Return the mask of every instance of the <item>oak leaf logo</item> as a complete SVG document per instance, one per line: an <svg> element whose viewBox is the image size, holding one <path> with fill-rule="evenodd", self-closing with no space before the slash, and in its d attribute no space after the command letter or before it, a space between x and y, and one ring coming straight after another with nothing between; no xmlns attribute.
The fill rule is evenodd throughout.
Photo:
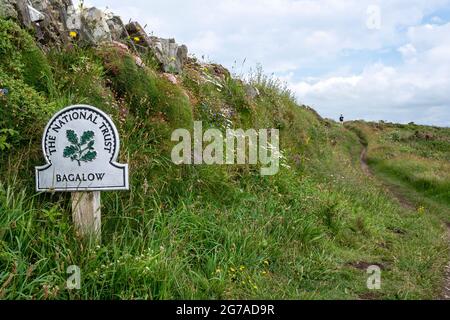
<svg viewBox="0 0 450 320"><path fill-rule="evenodd" d="M73 161L77 161L77 162L80 167L82 162L91 162L96 159L97 155L94 146L95 142L94 137L94 131L85 131L79 139L77 134L72 130L67 130L66 133L67 138L71 145L66 147L63 153L64 158L69 158Z"/></svg>

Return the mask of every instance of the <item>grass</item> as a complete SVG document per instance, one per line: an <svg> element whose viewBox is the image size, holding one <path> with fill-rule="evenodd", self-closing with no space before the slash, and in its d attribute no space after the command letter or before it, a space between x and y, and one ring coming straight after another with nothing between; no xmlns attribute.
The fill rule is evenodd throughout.
<svg viewBox="0 0 450 320"><path fill-rule="evenodd" d="M362 135L368 137L369 143L368 161L375 173L391 184L395 185L418 208L424 205L430 207L433 214L437 214L445 221L450 221L450 213L449 209L450 203L450 168L449 164L450 154L450 129L419 126L413 124L407 125L383 124L367 123L369 124L355 123Z"/></svg>
<svg viewBox="0 0 450 320"><path fill-rule="evenodd" d="M47 91L25 81L22 68L13 76L12 95L0 101L2 107L21 108L20 97L27 101L25 114L43 116L33 122L27 117L12 117L1 126L8 128L42 128L53 112L71 103L93 104L110 114L118 127L121 138L120 161L130 164L130 192L102 192L102 244L82 242L74 231L70 216L70 194L35 194L33 168L43 163L39 141L42 130L19 130L20 139L10 140L11 148L0 153L0 299L356 299L370 296L381 299L423 299L437 297L448 249L439 213L424 213L403 208L377 180L362 173L359 165L360 139L354 132L319 117L311 110L298 104L281 84L261 74L255 74L247 82L224 75L213 74L210 70L194 65L187 66L176 86L165 79L155 65L139 69L130 55L110 48L75 48L50 52L45 56L44 69L51 70ZM280 128L281 148L285 158L279 173L272 177L260 177L258 167L246 165L218 166L175 166L170 159L172 129L182 127L190 129L194 120L203 120L205 127L264 128ZM367 289L366 263L382 266L382 289L374 293ZM79 266L82 273L81 290L66 290L67 268L71 265ZM249 83L258 88L260 94L253 99L245 95L245 86ZM422 151L432 150L445 158L445 148L420 145ZM0 59L0 74L5 78L7 65ZM22 59L21 50L17 50L16 59ZM11 42L3 46L16 46Z"/></svg>

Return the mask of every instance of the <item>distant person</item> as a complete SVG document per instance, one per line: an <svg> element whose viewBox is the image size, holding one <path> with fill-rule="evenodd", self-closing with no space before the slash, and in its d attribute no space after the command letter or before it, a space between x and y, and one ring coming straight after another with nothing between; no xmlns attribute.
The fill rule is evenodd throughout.
<svg viewBox="0 0 450 320"><path fill-rule="evenodd" d="M341 115L339 119L341 124L345 123L344 122L344 117L341 113Z"/></svg>

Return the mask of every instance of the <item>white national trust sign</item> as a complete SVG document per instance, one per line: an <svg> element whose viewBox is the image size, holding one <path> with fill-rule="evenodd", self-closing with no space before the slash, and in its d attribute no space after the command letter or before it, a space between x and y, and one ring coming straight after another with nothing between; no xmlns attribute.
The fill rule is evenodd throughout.
<svg viewBox="0 0 450 320"><path fill-rule="evenodd" d="M36 191L70 191L74 192L120 190L129 190L128 164L120 164L116 162L120 146L118 132L111 119L102 111L91 106L83 105L74 105L61 110L50 120L45 129L42 141L43 152L47 162L46 166L36 167Z"/></svg>

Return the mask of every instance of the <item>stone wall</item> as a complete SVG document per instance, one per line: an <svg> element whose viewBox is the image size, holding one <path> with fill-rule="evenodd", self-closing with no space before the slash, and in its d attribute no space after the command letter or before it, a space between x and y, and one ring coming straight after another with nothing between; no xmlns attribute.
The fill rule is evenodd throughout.
<svg viewBox="0 0 450 320"><path fill-rule="evenodd" d="M73 42L78 42L82 45L98 46L103 43L119 42L127 45L130 49L142 52L150 50L160 64L161 68L164 72L180 73L187 60L188 48L184 45L178 45L174 39L166 39L155 37L149 37L139 23L135 22L125 25L119 17L112 14L107 14L101 10L94 7L90 8L75 8L71 0L0 0L0 17L17 21L24 27L34 29L37 41L44 47L59 46L66 46Z"/></svg>

